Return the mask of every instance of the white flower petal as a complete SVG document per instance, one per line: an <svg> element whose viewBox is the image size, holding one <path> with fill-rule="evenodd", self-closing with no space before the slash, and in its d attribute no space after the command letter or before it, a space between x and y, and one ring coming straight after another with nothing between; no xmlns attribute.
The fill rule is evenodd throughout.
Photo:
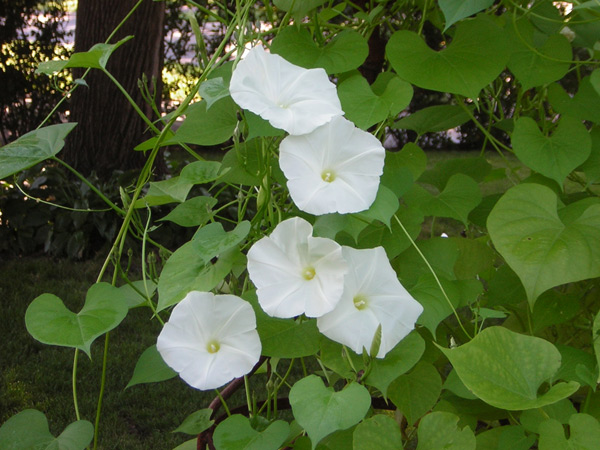
<svg viewBox="0 0 600 450"><path fill-rule="evenodd" d="M341 117L335 117L328 123L305 135L285 137L280 146L280 166L288 181L287 185L292 199L299 209L317 215L336 212L341 214L358 212L368 209L375 199L379 186L380 177L383 172L385 150L379 141L372 135L355 127L351 122Z"/></svg>
<svg viewBox="0 0 600 450"><path fill-rule="evenodd" d="M258 361L261 353L261 344L256 328L256 318L253 310L249 303L233 295L215 295L211 293L192 291L175 307L169 319L158 337L157 348L165 362L178 373L182 379L195 388L205 390L217 388L236 378L249 372ZM211 345L219 346L213 352L209 351Z"/></svg>
<svg viewBox="0 0 600 450"><path fill-rule="evenodd" d="M248 269L250 277L256 287L259 303L265 312L273 317L290 318L304 313L309 317L318 317L333 309L342 295L344 276L348 269L342 256L341 247L331 239L312 237L312 225L303 219L295 217L280 223L269 236L263 238L254 244L248 253Z"/></svg>
<svg viewBox="0 0 600 450"><path fill-rule="evenodd" d="M377 328L381 323L382 335L380 348L377 357L382 358L404 338L412 329L423 308L406 290L400 283L388 260L383 247L359 250L344 246L341 250L350 268L345 280L345 288L341 299L334 310L317 319L317 325L321 333L333 340L347 346L357 353L362 353L363 347L369 350ZM362 300L365 304L359 304L359 309L354 302Z"/></svg>
<svg viewBox="0 0 600 450"><path fill-rule="evenodd" d="M261 116L275 127L285 130L292 135L308 133L328 122L334 117L343 115L335 85L331 83L324 69L306 69L290 63L280 56L266 52L260 45L253 48L238 64L232 75L230 86L231 96L239 106Z"/></svg>

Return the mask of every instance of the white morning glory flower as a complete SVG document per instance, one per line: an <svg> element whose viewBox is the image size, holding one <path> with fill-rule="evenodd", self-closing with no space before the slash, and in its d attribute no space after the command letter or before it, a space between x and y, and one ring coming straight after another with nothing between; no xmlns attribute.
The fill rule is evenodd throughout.
<svg viewBox="0 0 600 450"><path fill-rule="evenodd" d="M317 325L320 332L329 338L350 348L357 353L362 353L363 347L369 351L378 326L382 326L381 344L376 358L382 358L402 340L412 329L423 308L406 290L400 283L382 247L360 250L344 246L342 252L349 265L349 271L345 279L345 287L342 298L333 311L317 319Z"/></svg>
<svg viewBox="0 0 600 450"><path fill-rule="evenodd" d="M234 295L215 295L209 292L192 291L174 308L169 319L158 337L157 348L164 361L177 372L184 381L193 387L202 390L208 390L217 388L236 378L248 373L259 360L262 347L256 328L256 319L254 311L249 303Z"/></svg>
<svg viewBox="0 0 600 450"><path fill-rule="evenodd" d="M337 212L342 214L358 212L368 209L375 199L384 165L385 151L380 142L371 134L355 127L353 123L341 117L335 117L329 123L318 128L309 134L298 136L287 136L280 145L280 167L288 180L287 185L292 199L299 209L312 214L318 215Z"/></svg>
<svg viewBox="0 0 600 450"><path fill-rule="evenodd" d="M341 246L331 239L312 237L312 225L304 219L295 217L281 222L268 237L263 238L255 243L248 252L248 270L250 278L256 287L259 303L265 312L273 317L288 318L304 314L309 317L318 317L332 310L340 300L343 290L344 276L347 271L347 265L342 255Z"/></svg>
<svg viewBox="0 0 600 450"><path fill-rule="evenodd" d="M238 64L233 72L230 84L230 93L235 102L241 107L259 115L273 126L286 131L292 135L308 133L331 120L335 116L343 115L336 88L323 69L307 69L294 65L280 56L266 52L259 44L251 50Z"/></svg>

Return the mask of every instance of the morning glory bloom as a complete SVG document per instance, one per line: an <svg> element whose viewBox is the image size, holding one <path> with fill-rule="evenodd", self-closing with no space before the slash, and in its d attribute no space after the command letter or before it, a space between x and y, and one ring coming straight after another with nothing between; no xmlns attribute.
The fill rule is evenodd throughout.
<svg viewBox="0 0 600 450"><path fill-rule="evenodd" d="M342 117L335 117L329 123L318 128L309 134L298 136L287 136L280 145L280 166L288 181L287 186L292 200L300 210L316 215L338 212L342 214L358 212L368 209L375 200L384 166L385 151L379 140L369 133L359 129L351 122Z"/></svg>
<svg viewBox="0 0 600 450"><path fill-rule="evenodd" d="M289 318L304 314L309 317L318 317L332 310L340 300L343 290L344 276L347 271L347 265L342 255L341 246L331 239L316 237L312 237L312 225L304 219L295 217L279 223L270 236L262 238L253 245L248 253L248 270L250 278L256 287L259 304L266 313L274 317Z"/></svg>
<svg viewBox="0 0 600 450"><path fill-rule="evenodd" d="M230 84L230 95L239 106L260 116L277 128L282 129L293 135L308 133L328 122L335 116L344 115L335 85L330 81L325 71L321 68L307 69L294 65L278 55L266 52L259 44L251 50L238 64L233 72Z"/></svg>
<svg viewBox="0 0 600 450"><path fill-rule="evenodd" d="M349 271L345 278L345 288L341 299L334 310L317 319L317 326L321 333L329 338L350 348L357 353L361 354L364 348L369 351L378 326L382 326L381 344L376 357L381 359L400 342L412 329L423 308L406 290L400 283L382 247L359 250L344 246L342 252L349 265Z"/></svg>
<svg viewBox="0 0 600 450"><path fill-rule="evenodd" d="M259 360L262 347L256 328L256 319L254 311L249 303L234 295L215 295L209 292L192 291L174 308L169 319L158 337L157 348L163 359L171 368L178 372L181 378L192 387L202 390L208 390L217 388L240 376L247 374Z"/></svg>

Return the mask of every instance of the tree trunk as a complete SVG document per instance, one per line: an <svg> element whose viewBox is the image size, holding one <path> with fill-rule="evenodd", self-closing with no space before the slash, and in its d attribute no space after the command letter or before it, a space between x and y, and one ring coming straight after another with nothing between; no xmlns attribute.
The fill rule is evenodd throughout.
<svg viewBox="0 0 600 450"><path fill-rule="evenodd" d="M81 86L73 93L70 106L71 114L70 120L79 123L67 140L62 158L86 176L94 171L103 179L108 179L116 170L141 169L145 159L143 153L132 151L134 147L147 137L146 125L125 98L103 72L93 69L85 79L89 87ZM154 121L156 117L148 104L144 102L137 83L144 73L148 80L156 80L156 99L159 107L162 83L161 78L163 63L163 41L165 10L165 3L146 0L111 40L111 44L126 36L133 35L133 39L120 46L110 57L107 69L122 85L146 115ZM96 43L104 42L135 4L137 0L79 0L76 24L75 52L85 52ZM80 77L84 71L76 70L73 77Z"/></svg>

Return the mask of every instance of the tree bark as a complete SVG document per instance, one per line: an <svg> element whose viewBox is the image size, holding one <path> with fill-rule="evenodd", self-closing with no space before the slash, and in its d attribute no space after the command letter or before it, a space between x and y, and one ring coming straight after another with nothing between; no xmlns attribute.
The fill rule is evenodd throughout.
<svg viewBox="0 0 600 450"><path fill-rule="evenodd" d="M64 160L86 176L95 171L101 179L108 179L116 170L141 169L145 159L142 152L133 151L134 147L147 137L146 125L116 86L99 70L92 70L86 78L87 86L78 87L73 94L70 105L71 115L70 120L79 123L67 140L62 156ZM162 87L161 77L163 62L163 42L165 11L165 3L146 0L135 12L111 40L111 44L126 36L133 35L133 39L120 46L110 57L107 69L121 84L145 114L154 121L156 117L151 108L143 99L137 84L144 73L148 80L156 80L156 99L159 107ZM137 2L136 0L79 0L76 23L75 52L88 51L94 44L104 42ZM84 71L76 70L73 77L80 77Z"/></svg>

